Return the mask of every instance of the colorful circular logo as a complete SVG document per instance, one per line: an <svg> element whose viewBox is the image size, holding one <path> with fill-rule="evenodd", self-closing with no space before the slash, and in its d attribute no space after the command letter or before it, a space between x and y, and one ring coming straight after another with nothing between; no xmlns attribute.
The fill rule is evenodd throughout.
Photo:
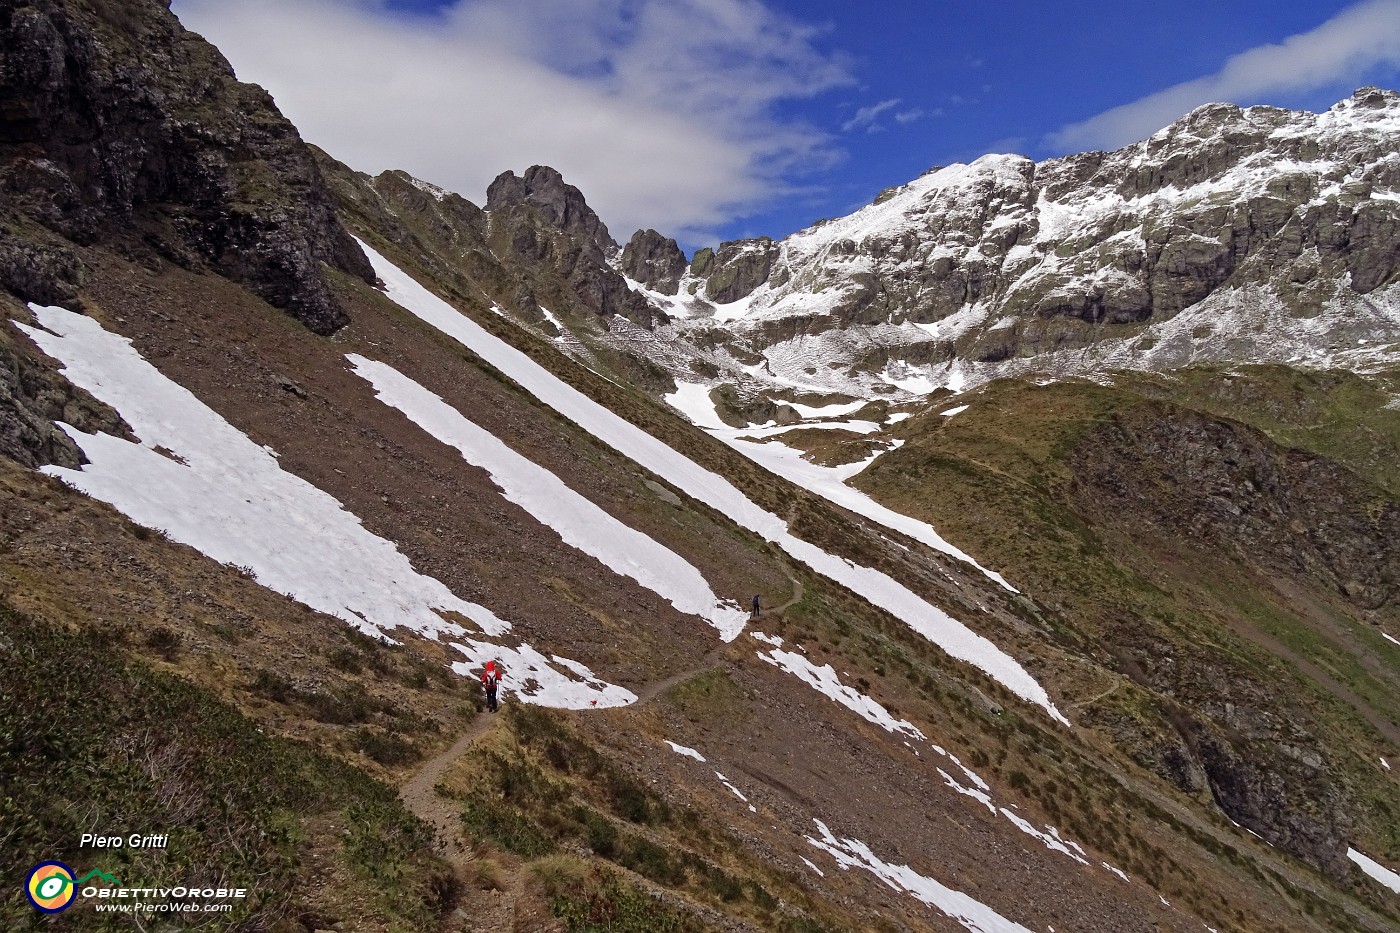
<svg viewBox="0 0 1400 933"><path fill-rule="evenodd" d="M37 865L31 870L26 883L26 893L32 905L38 910L45 913L58 913L70 906L77 894L72 870L62 862L48 861Z"/></svg>

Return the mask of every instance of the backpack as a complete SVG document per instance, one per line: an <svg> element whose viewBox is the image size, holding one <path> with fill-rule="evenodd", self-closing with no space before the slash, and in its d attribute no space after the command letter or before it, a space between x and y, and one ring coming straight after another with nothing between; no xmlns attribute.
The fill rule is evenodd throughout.
<svg viewBox="0 0 1400 933"><path fill-rule="evenodd" d="M495 669L483 672L482 678L484 685L489 688L496 687L499 679L498 673Z"/></svg>

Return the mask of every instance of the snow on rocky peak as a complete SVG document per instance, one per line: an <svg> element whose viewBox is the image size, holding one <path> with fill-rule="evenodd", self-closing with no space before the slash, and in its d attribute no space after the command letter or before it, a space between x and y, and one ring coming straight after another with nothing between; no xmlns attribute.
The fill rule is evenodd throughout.
<svg viewBox="0 0 1400 933"><path fill-rule="evenodd" d="M1105 368L1170 368L1198 361L1301 363L1366 369L1400 359L1400 94L1365 87L1324 113L1216 104L1201 107L1140 143L1112 152L1083 153L1036 163L1019 155L995 155L932 170L846 217L823 221L780 241L740 241L696 257L681 296L687 310L663 336L686 342L731 380L752 386L899 399L924 394L957 379L969 386L1014 373L1083 374Z"/></svg>

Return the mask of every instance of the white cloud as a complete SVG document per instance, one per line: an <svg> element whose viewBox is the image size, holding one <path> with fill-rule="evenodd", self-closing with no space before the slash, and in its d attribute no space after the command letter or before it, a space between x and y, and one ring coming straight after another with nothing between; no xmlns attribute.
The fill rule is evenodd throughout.
<svg viewBox="0 0 1400 933"><path fill-rule="evenodd" d="M1218 72L1185 82L1064 127L1046 137L1045 145L1057 151L1118 147L1145 138L1201 104L1213 102L1240 102L1271 94L1321 89L1344 81L1355 81L1370 68L1400 65L1400 0L1365 0L1346 9L1309 32L1292 36L1279 43L1256 47L1229 58Z"/></svg>
<svg viewBox="0 0 1400 933"><path fill-rule="evenodd" d="M185 23L217 44L244 79L264 85L307 139L353 167L371 173L397 167L480 202L491 179L501 172L548 163L581 189L619 239L647 225L687 240L694 231L721 224L791 190L790 179L805 169L826 166L837 156L828 137L809 125L776 115L777 105L851 82L844 60L817 50L815 30L773 12L755 0L455 0L434 16L391 13L385 0L176 0L173 8Z"/></svg>
<svg viewBox="0 0 1400 933"><path fill-rule="evenodd" d="M915 122L925 116L926 112L921 108L916 107L906 111L895 112L894 117L895 121L903 125L905 125ZM936 116L941 116L941 111L936 111L931 115Z"/></svg>
<svg viewBox="0 0 1400 933"><path fill-rule="evenodd" d="M877 124L878 118L885 112L897 106L902 100L898 98L882 101L878 103L859 109L854 116L841 125L842 131L849 132L857 128L864 127L869 132L877 132L883 128Z"/></svg>

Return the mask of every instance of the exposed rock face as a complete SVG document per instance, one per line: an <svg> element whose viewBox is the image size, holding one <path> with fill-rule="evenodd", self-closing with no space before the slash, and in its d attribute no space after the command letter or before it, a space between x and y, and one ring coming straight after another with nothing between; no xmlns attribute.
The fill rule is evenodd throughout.
<svg viewBox="0 0 1400 933"><path fill-rule="evenodd" d="M1325 760L1312 749L1282 741L1276 736L1259 743L1232 742L1220 734L1203 737L1198 744L1200 758L1209 777L1212 794L1220 808L1235 821L1251 829L1277 847L1298 855L1334 879L1346 878L1350 868L1346 852L1351 831L1348 802L1329 774Z"/></svg>
<svg viewBox="0 0 1400 933"><path fill-rule="evenodd" d="M636 232L623 250L620 261L620 269L625 275L655 291L669 295L676 295L679 290L679 284L687 269L686 259L675 240L663 236L652 228Z"/></svg>
<svg viewBox="0 0 1400 933"><path fill-rule="evenodd" d="M698 253L689 271L706 280L703 296L719 306L745 299L743 314L726 314L721 336L707 341L766 355L780 378L803 379L781 366L813 356L850 367L818 378L812 388L860 394L907 379L912 367L937 384L936 368L953 363L967 381L1013 373L1136 366L1168 368L1199 360L1288 361L1365 338L1372 345L1400 340L1400 163L1391 157L1400 143L1400 94L1368 87L1322 114L1224 105L1204 106L1147 140L1111 153L1093 152L1040 162L1013 155L995 155L931 171L848 217L823 222L778 242L742 241ZM708 316L693 313L681 327L687 335L715 329ZM737 369L720 355L711 362Z"/></svg>
<svg viewBox="0 0 1400 933"><path fill-rule="evenodd" d="M487 211L497 213L521 205L528 205L546 222L568 235L589 241L606 257L616 254L617 247L603 222L589 206L579 189L566 183L558 171L550 167L537 165L529 168L521 178L508 171L497 177L487 189Z"/></svg>
<svg viewBox="0 0 1400 933"><path fill-rule="evenodd" d="M33 225L19 222L19 218L11 215L8 221L0 216L0 286L26 300L46 305L74 306L87 275L86 266L73 250L64 246L58 237Z"/></svg>
<svg viewBox="0 0 1400 933"><path fill-rule="evenodd" d="M1174 408L1156 419L1112 420L1087 437L1080 448L1076 468L1097 509L1105 514L1130 515L1148 527L1174 529L1187 538L1294 576L1305 575L1363 609L1377 609L1400 600L1400 504L1333 461L1304 452L1281 449L1257 430ZM1156 490L1151 497L1138 494L1146 484Z"/></svg>
<svg viewBox="0 0 1400 933"><path fill-rule="evenodd" d="M0 327L0 454L30 468L53 464L75 469L87 462L81 451L55 423L61 421L87 433L100 432L135 440L125 422L112 410L53 370L51 364L34 356L12 340L13 329Z"/></svg>
<svg viewBox="0 0 1400 933"><path fill-rule="evenodd" d="M1175 539L1182 550L1204 549L1290 581L1307 581L1367 611L1394 604L1400 576L1400 503L1334 462L1302 451L1283 449L1253 428L1167 405L1113 417L1084 436L1073 454L1075 500L1083 513L1126 532ZM1173 720L1181 744L1137 757L1188 793L1208 787L1220 809L1276 846L1298 855L1335 878L1347 873L1346 847L1356 804L1336 777L1305 706L1251 673L1218 669L1207 656L1157 642L1128 625L1117 637L1125 672L1141 685L1174 700Z"/></svg>
<svg viewBox="0 0 1400 933"><path fill-rule="evenodd" d="M536 165L519 178L509 171L498 177L488 189L489 238L493 252L518 273L524 290L517 306L528 313L534 296L559 291L552 278L563 282L568 300L607 320L617 314L647 328L668 317L635 291L608 262L619 250L601 220L588 206L578 189L566 183L555 169Z"/></svg>
<svg viewBox="0 0 1400 933"><path fill-rule="evenodd" d="M713 390L710 397L715 404L716 411L721 420L734 427L738 427L775 422L779 424L794 424L801 421L801 415L789 405L778 403L760 395L756 396L743 395L730 385L722 385Z"/></svg>
<svg viewBox="0 0 1400 933"><path fill-rule="evenodd" d="M190 268L208 267L240 283L322 335L333 332L347 322L319 267L323 262L366 281L374 281L368 262L342 226L309 150L263 89L238 82L226 61L212 46L185 30L163 2L151 0L0 0L0 191L14 211L80 245L126 238ZM6 285L27 299L69 299L76 283L65 258L10 245L0 248L0 272Z"/></svg>
<svg viewBox="0 0 1400 933"><path fill-rule="evenodd" d="M763 238L724 242L703 267L706 278L705 295L712 301L723 304L739 300L749 295L768 279L778 252L776 244L770 238Z"/></svg>

